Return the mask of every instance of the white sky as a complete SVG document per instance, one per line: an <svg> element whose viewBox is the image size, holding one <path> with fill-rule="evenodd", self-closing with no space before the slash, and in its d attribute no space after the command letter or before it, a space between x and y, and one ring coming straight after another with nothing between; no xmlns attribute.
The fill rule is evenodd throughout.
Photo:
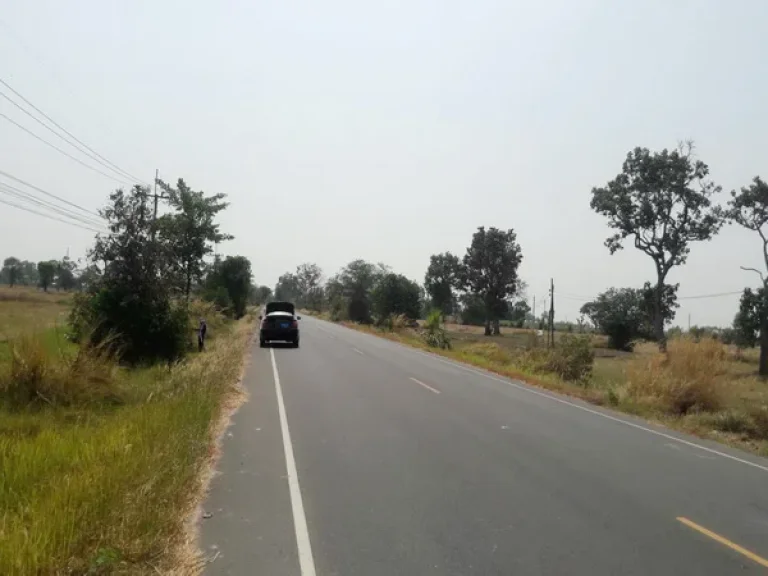
<svg viewBox="0 0 768 576"><path fill-rule="evenodd" d="M615 177L628 150L638 145L658 150L690 137L725 193L748 183L756 173L767 177L768 83L764 78L768 3L763 0L684 0L437 1L191 1L0 0L0 77L96 151L128 171L150 182L157 167L166 181L183 177L193 188L228 194L232 206L221 218L224 230L237 236L219 251L251 258L257 282L273 286L279 275L305 261L318 262L328 275L356 257L384 263L422 283L430 254L449 250L462 256L477 225L516 229L525 256L521 272L540 304L554 275L557 318L575 320L581 300L611 286L639 286L654 275L651 260L630 247L612 257L602 243L610 231L589 206L591 188ZM115 183L74 163L0 118L0 169L89 208L100 208ZM756 283L756 276L740 271L739 265L761 266L760 241L745 231L729 226L711 243L694 245L688 265L671 273L683 296L731 292ZM10 255L33 260L85 253L93 234L0 205L0 259ZM677 323L729 325L737 308L738 296L682 301ZM0 111L49 140L56 139L0 98Z"/></svg>

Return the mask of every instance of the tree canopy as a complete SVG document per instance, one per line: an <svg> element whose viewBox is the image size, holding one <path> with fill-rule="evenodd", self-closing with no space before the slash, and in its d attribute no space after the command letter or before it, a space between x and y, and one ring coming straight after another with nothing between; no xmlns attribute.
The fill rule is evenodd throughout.
<svg viewBox="0 0 768 576"><path fill-rule="evenodd" d="M424 286L433 307L441 311L443 315L453 315L455 304L455 297L454 290L458 283L461 265L458 257L448 252L430 256L430 262L425 277Z"/></svg>
<svg viewBox="0 0 768 576"><path fill-rule="evenodd" d="M419 319L421 312L421 288L417 283L410 280L405 276L389 272L381 277L372 291L372 299L373 311L379 322L383 321L396 315L402 315L412 320Z"/></svg>
<svg viewBox="0 0 768 576"><path fill-rule="evenodd" d="M670 269L686 262L692 242L710 240L719 230L723 221L722 208L712 204L712 198L722 189L708 180L709 170L707 165L693 157L693 144L689 143L671 151L666 149L652 153L646 148L639 147L628 153L620 173L604 187L592 189L591 207L594 211L607 217L609 226L617 231L604 242L612 254L621 249L626 238L632 237L634 246L653 260L657 277L654 299L654 329L656 338L664 348L664 319L662 307L664 284Z"/></svg>
<svg viewBox="0 0 768 576"><path fill-rule="evenodd" d="M464 257L460 275L460 282L464 288L482 299L485 313L485 334L490 335L492 322L494 333L500 334L499 321L507 312L508 300L516 293L519 281L517 272L522 259L522 251L516 240L516 233L511 229L504 231L491 226L488 230L480 226L475 233Z"/></svg>

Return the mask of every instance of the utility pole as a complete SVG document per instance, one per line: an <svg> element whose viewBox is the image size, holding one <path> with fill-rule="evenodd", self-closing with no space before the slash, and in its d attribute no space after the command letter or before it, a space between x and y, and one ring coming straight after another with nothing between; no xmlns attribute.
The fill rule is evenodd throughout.
<svg viewBox="0 0 768 576"><path fill-rule="evenodd" d="M691 328L691 316L689 312L688 317L688 332L690 332Z"/></svg>
<svg viewBox="0 0 768 576"><path fill-rule="evenodd" d="M533 319L533 324L532 328L536 330L536 324L537 320L536 313L536 298L534 294L533 299L533 311L532 315Z"/></svg>
<svg viewBox="0 0 768 576"><path fill-rule="evenodd" d="M154 183L153 195L154 197L154 206L153 223L157 220L158 207L158 202L157 187L157 183L159 176L159 169L156 169L156 173Z"/></svg>
<svg viewBox="0 0 768 576"><path fill-rule="evenodd" d="M554 282L551 278L550 297L549 323L548 346L554 348Z"/></svg>

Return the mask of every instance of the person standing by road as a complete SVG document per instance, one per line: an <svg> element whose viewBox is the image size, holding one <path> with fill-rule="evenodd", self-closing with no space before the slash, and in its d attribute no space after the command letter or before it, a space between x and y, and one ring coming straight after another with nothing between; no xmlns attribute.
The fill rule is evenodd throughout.
<svg viewBox="0 0 768 576"><path fill-rule="evenodd" d="M204 319L201 317L198 330L198 351L202 352L204 348L206 334L207 332L207 325Z"/></svg>

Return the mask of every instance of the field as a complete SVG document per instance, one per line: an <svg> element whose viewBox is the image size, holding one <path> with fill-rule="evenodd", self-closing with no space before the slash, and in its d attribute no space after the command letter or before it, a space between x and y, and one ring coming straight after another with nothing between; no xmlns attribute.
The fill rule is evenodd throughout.
<svg viewBox="0 0 768 576"><path fill-rule="evenodd" d="M429 348L416 330L404 328L388 330L346 323L349 327L369 332L465 362L542 387L577 397L598 405L604 405L694 434L768 456L768 383L757 376L758 350L739 351L707 338L699 342L686 338L670 341L668 356L661 354L654 343L639 343L632 353L607 349L607 338L601 335L585 334L594 357L591 374L577 380L567 380L541 367L539 359L548 357L545 336L538 338L535 331L502 327L500 336L484 336L482 327L448 324L444 326L452 345L450 350ZM567 333L556 332L556 348L561 348Z"/></svg>
<svg viewBox="0 0 768 576"><path fill-rule="evenodd" d="M199 561L185 554L185 523L201 494L200 475L212 455L215 425L224 405L239 396L238 382L244 354L252 332L253 316L229 324L207 311L211 340L205 351L172 368L162 366L129 371L103 359L79 360L78 349L64 338L64 325L70 297L62 294L46 294L31 290L4 289L0 294L0 392L0 481L0 575L75 573L104 573L157 574ZM34 371L56 385L67 402L42 401L22 407L9 401L8 386L12 364L17 374ZM17 360L11 363L11 347L15 348ZM80 396L71 395L73 390L84 391Z"/></svg>

